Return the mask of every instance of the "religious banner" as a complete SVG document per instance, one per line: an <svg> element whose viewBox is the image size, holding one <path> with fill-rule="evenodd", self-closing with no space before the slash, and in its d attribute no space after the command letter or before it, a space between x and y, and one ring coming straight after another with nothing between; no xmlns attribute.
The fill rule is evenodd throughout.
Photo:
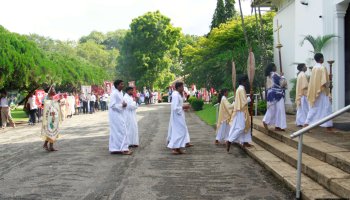
<svg viewBox="0 0 350 200"><path fill-rule="evenodd" d="M43 117L41 134L44 138L45 140L49 139L51 141L49 142L53 142L57 139L59 132L59 127L61 115L59 102L54 100L46 100L44 103L44 112Z"/></svg>
<svg viewBox="0 0 350 200"><path fill-rule="evenodd" d="M104 81L104 85L105 91L107 94L111 94L112 90L112 86L113 86L112 82L106 81Z"/></svg>
<svg viewBox="0 0 350 200"><path fill-rule="evenodd" d="M130 81L129 83L128 81L128 86L131 87L135 87L135 81Z"/></svg>
<svg viewBox="0 0 350 200"><path fill-rule="evenodd" d="M38 107L41 108L43 107L43 103L45 96L45 91L43 90L37 90L35 91L35 95L36 99L35 97L36 102L35 102Z"/></svg>
<svg viewBox="0 0 350 200"><path fill-rule="evenodd" d="M104 93L104 88L103 88L100 86L96 85L92 85L91 88L92 92L96 95L102 96Z"/></svg>
<svg viewBox="0 0 350 200"><path fill-rule="evenodd" d="M81 88L81 92L85 95L87 96L90 92L91 94L91 86L86 86L82 85Z"/></svg>
<svg viewBox="0 0 350 200"><path fill-rule="evenodd" d="M130 81L129 83L128 81L128 85L129 87L133 87L133 95L134 101L137 96L136 86L135 81Z"/></svg>

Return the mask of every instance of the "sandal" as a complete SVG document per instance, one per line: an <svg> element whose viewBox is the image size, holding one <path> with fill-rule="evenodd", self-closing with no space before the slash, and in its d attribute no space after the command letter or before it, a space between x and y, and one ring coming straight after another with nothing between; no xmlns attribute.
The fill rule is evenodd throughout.
<svg viewBox="0 0 350 200"><path fill-rule="evenodd" d="M186 147L190 147L195 146L193 144L189 143L188 144L187 142Z"/></svg>
<svg viewBox="0 0 350 200"><path fill-rule="evenodd" d="M227 141L226 144L226 149L228 153L230 150L231 142Z"/></svg>
<svg viewBox="0 0 350 200"><path fill-rule="evenodd" d="M52 147L53 148L49 148L49 151L53 152L54 151L58 151L58 150Z"/></svg>
<svg viewBox="0 0 350 200"><path fill-rule="evenodd" d="M122 155L132 155L133 152L130 150L128 151L124 151L123 150Z"/></svg>
<svg viewBox="0 0 350 200"><path fill-rule="evenodd" d="M44 145L43 148L44 149L49 152L50 152L50 148L49 150L48 146Z"/></svg>

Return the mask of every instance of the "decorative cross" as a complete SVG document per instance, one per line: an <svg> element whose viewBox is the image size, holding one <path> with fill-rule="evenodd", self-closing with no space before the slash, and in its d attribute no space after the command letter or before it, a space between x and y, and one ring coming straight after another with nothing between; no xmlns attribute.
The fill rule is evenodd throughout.
<svg viewBox="0 0 350 200"><path fill-rule="evenodd" d="M278 20L277 21L277 28L273 31L276 32L277 32L277 38L278 42L277 46L282 46L280 42L280 30L282 27L282 25L279 25Z"/></svg>

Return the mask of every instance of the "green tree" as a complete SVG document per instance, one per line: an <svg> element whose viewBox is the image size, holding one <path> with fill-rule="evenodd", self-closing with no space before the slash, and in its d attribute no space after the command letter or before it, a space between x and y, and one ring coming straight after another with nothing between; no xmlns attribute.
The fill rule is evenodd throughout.
<svg viewBox="0 0 350 200"><path fill-rule="evenodd" d="M118 61L119 65L117 69L121 75L123 73L125 80L136 80L138 86L142 87L145 86L153 88L161 88L167 85L174 78L174 74L169 71L172 63L172 56L179 54L176 46L180 37L180 28L176 28L171 25L169 18L163 15L158 11L155 12L149 12L133 20L130 26L130 30L126 35L121 50L121 55Z"/></svg>
<svg viewBox="0 0 350 200"><path fill-rule="evenodd" d="M85 43L91 40L95 42L97 44L103 44L106 39L106 36L101 32L96 31L92 31L89 35L81 37L79 40L79 43Z"/></svg>
<svg viewBox="0 0 350 200"><path fill-rule="evenodd" d="M97 66L90 63L84 59L75 55L74 53L70 54L65 51L71 50L75 51L73 46L68 42L57 41L37 35L25 36L10 32L0 25L0 88L4 88L8 90L15 89L21 91L32 91L40 87L45 88L52 84L54 84L65 91L73 91L70 89L79 87L82 84L100 84L106 76L106 72Z"/></svg>
<svg viewBox="0 0 350 200"><path fill-rule="evenodd" d="M236 11L234 6L235 2L235 0L225 0L225 17L226 21L231 19L236 15Z"/></svg>
<svg viewBox="0 0 350 200"><path fill-rule="evenodd" d="M216 9L215 9L211 24L210 28L211 30L217 27L219 27L220 24L226 22L226 18L224 2L223 0L217 0L217 2Z"/></svg>
<svg viewBox="0 0 350 200"><path fill-rule="evenodd" d="M106 34L106 38L103 43L103 44L106 48L108 50L116 49L120 50L121 48L122 43L125 36L128 31L129 30L117 30L115 31L109 32Z"/></svg>
<svg viewBox="0 0 350 200"><path fill-rule="evenodd" d="M223 87L232 88L231 72L232 74L231 60L235 60L236 66L237 74L247 74L247 51L248 47L244 38L244 32L239 17L223 24L219 27L215 29L206 37L200 37L195 43L185 46L183 52L183 68L187 84L196 83L198 87L204 87L208 88L213 87L219 89ZM272 24L274 15L273 11L262 15L262 21L265 26L265 34L261 36L266 42L266 46L262 47L261 43L258 37L259 32L255 31L259 28L259 24L257 24L254 16L245 16L247 35L256 58L256 71L255 86L261 87L264 83L263 69L265 60L261 59L262 55L267 55L265 59L272 60L273 54L273 24Z"/></svg>

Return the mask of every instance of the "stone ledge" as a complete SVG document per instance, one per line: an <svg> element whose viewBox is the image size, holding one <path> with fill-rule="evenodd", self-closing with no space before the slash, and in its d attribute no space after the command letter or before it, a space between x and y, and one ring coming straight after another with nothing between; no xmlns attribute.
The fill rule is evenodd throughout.
<svg viewBox="0 0 350 200"><path fill-rule="evenodd" d="M306 135L303 135L303 152L309 155L336 167L350 174L350 150L346 149L329 144L316 139ZM267 131L262 125L258 124L261 121L257 120L254 124L254 128L259 131L275 139L284 143L293 148L297 149L297 138L293 139L290 138L290 133L286 132L279 132L271 130Z"/></svg>
<svg viewBox="0 0 350 200"><path fill-rule="evenodd" d="M331 187L332 180L341 179L350 179L350 175L347 173L325 162L319 160L304 153L303 154L303 158L302 169L303 173L307 175L321 185L327 188L334 193L344 198L350 196L350 185L346 184L341 184L344 182L335 182L338 183L333 186L335 187ZM255 131L253 135L253 140L267 150L281 159L296 168L297 162L297 150L291 147L284 143L270 137L269 136L258 131Z"/></svg>
<svg viewBox="0 0 350 200"><path fill-rule="evenodd" d="M294 191L296 190L296 169L282 160L276 156L269 152L259 145L253 142L254 146L253 148L246 148L246 152L260 164L273 174L277 178L282 181L290 188ZM302 188L301 193L302 199L307 200L313 200L319 198L340 198L333 194L317 183L308 177L302 174Z"/></svg>

